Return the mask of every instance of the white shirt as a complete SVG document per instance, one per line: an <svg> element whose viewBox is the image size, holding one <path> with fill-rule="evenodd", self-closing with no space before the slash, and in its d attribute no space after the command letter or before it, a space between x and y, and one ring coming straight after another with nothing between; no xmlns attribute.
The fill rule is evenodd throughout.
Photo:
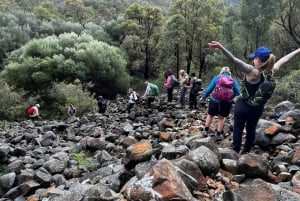
<svg viewBox="0 0 300 201"><path fill-rule="evenodd" d="M146 90L144 94L145 97L150 96L151 90L151 83L148 83Z"/></svg>
<svg viewBox="0 0 300 201"><path fill-rule="evenodd" d="M138 99L135 91L133 91L129 96L129 103L136 103L134 102Z"/></svg>

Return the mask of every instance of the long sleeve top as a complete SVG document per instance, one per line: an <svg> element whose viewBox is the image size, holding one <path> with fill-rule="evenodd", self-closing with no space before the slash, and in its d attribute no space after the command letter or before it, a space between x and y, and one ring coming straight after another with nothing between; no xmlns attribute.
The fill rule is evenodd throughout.
<svg viewBox="0 0 300 201"><path fill-rule="evenodd" d="M180 81L180 86L186 88L187 88L187 85L189 81L189 75L187 74L183 75L185 76L180 76L180 80L179 83Z"/></svg>
<svg viewBox="0 0 300 201"><path fill-rule="evenodd" d="M151 83L148 83L144 94L144 97L147 97L151 95Z"/></svg>
<svg viewBox="0 0 300 201"><path fill-rule="evenodd" d="M169 75L167 78L166 83L165 84L166 88L172 88L172 79L174 75Z"/></svg>

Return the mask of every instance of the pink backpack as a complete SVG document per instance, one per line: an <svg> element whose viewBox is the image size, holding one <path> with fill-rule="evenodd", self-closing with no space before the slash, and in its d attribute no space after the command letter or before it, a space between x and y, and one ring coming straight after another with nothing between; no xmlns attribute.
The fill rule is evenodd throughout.
<svg viewBox="0 0 300 201"><path fill-rule="evenodd" d="M212 97L213 97L221 101L229 101L233 99L234 97L233 87L234 85L234 79L230 76L224 76L220 75L217 81L217 83L213 93L212 92Z"/></svg>

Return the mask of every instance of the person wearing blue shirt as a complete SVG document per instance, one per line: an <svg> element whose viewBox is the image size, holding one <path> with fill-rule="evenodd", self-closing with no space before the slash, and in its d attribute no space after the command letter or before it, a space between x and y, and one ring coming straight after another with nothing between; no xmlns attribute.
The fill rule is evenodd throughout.
<svg viewBox="0 0 300 201"><path fill-rule="evenodd" d="M231 76L230 68L228 67L223 67L220 72L220 74L213 77L213 78L204 92L203 91L202 98L204 100L212 93L209 103L208 111L208 115L206 119L205 127L202 131L202 134L207 137L209 128L210 127L213 120L214 116L218 116L217 129L216 128L217 131L215 135L216 140L221 140L222 138L224 123L225 119L229 114L231 110L233 102L233 98L240 95L240 88L238 83L236 79L232 77ZM218 89L218 81L222 76L227 77L231 84L230 92L223 92L226 93L233 93L227 98L222 99L222 97L218 98L216 98L220 96L215 95L219 89L224 91L226 90L222 88Z"/></svg>

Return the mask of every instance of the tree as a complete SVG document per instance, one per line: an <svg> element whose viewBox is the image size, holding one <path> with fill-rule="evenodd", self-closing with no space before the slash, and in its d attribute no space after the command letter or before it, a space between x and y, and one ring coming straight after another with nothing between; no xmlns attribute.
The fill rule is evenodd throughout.
<svg viewBox="0 0 300 201"><path fill-rule="evenodd" d="M94 86L91 90L97 94L101 94L112 97L118 93L122 93L126 92L129 86L129 77L126 71L126 61L122 51L118 48L110 46L108 44L94 40L90 35L84 34L79 36L73 33L68 34L63 34L57 37L52 36L41 39L36 39L31 41L21 48L11 53L8 65L1 74L2 78L7 81L8 84L35 94L47 94L55 82L60 82L64 81L70 83L77 79L84 83L92 82Z"/></svg>
<svg viewBox="0 0 300 201"><path fill-rule="evenodd" d="M125 11L125 21L120 24L120 26L125 32L126 36L132 35L136 35L139 40L140 49L143 55L142 62L135 61L133 60L129 63L137 63L135 62L142 64L139 67L143 73L145 79L148 79L152 73L156 71L158 67L154 67L154 56L157 50L156 47L158 43L159 36L162 20L162 14L160 8L154 6L148 5L142 6L138 4L134 3ZM129 52L131 50L127 49L125 50ZM130 46L122 46L125 48ZM130 59L132 57L129 55Z"/></svg>
<svg viewBox="0 0 300 201"><path fill-rule="evenodd" d="M19 24L18 18L17 18L13 15L0 12L0 39L1 37L0 44L0 69L1 71L4 67L4 61L7 57L7 53L16 49L20 47L31 38L28 32L23 30L21 26Z"/></svg>
<svg viewBox="0 0 300 201"><path fill-rule="evenodd" d="M97 14L94 17L93 21L97 24L104 23L102 22L108 21L115 20L118 18L119 14L123 12L129 5L130 4L129 1L119 0L84 0L84 5L88 7L91 7L95 10L93 11Z"/></svg>
<svg viewBox="0 0 300 201"><path fill-rule="evenodd" d="M84 27L85 25L93 16L94 15L93 10L91 7L85 7L82 1L83 0L68 0L66 1L65 10L66 16L71 18L74 21L79 23Z"/></svg>
<svg viewBox="0 0 300 201"><path fill-rule="evenodd" d="M240 10L236 8L230 7L225 10L227 11L224 20L222 27L222 40L225 45L226 43L226 48L230 50L232 54L240 58L244 55L243 52L244 48L243 43L244 45L244 41L241 37L241 31L237 31L241 29L240 12ZM209 59L209 65L216 66L220 66L221 64L224 66L226 65L231 66L232 64L228 59L221 54L222 55L215 54L215 51L213 50L214 55L210 58ZM235 68L231 68L231 70L234 74L235 75L241 78L244 74Z"/></svg>
<svg viewBox="0 0 300 201"><path fill-rule="evenodd" d="M50 20L54 18L54 16L51 12L50 13L48 9L41 6L39 6L35 8L33 12L34 12L35 16L36 16L40 19L45 20Z"/></svg>
<svg viewBox="0 0 300 201"><path fill-rule="evenodd" d="M296 43L300 46L300 24L299 20L300 12L300 1L298 0L282 0L280 1L279 2L279 19L275 21L278 24L287 32Z"/></svg>
<svg viewBox="0 0 300 201"><path fill-rule="evenodd" d="M31 0L21 0L17 3L20 7L21 8L25 11L32 12L33 12L34 8L38 6L39 5L41 1Z"/></svg>
<svg viewBox="0 0 300 201"><path fill-rule="evenodd" d="M159 53L160 51L159 57L157 63L160 63L164 69L168 69L170 65L171 66L175 66L176 68L176 73L178 78L178 73L180 69L183 65L184 55L182 51L180 51L184 49L184 41L186 37L184 29L185 27L185 21L184 17L180 14L176 14L178 15L173 15L169 17L166 21L164 25L164 28L162 32L162 37L160 38L159 45ZM169 51L172 50L174 51Z"/></svg>
<svg viewBox="0 0 300 201"><path fill-rule="evenodd" d="M246 59L249 53L253 51L260 46L266 45L269 42L270 36L268 35L270 27L275 16L275 12L276 4L271 0L266 0L262 1L258 0L242 0L241 5L241 26L242 38L244 42L244 56Z"/></svg>
<svg viewBox="0 0 300 201"><path fill-rule="evenodd" d="M195 66L200 68L199 72L199 76L201 76L200 71L205 68L205 59L206 55L205 52L207 48L207 41L217 38L217 37L220 32L220 27L222 22L224 5L221 0L179 0L175 1L173 7L171 8L170 15L174 15L179 14L183 16L185 20L185 52L184 52L186 63L186 68L187 72L189 72L193 63Z"/></svg>

